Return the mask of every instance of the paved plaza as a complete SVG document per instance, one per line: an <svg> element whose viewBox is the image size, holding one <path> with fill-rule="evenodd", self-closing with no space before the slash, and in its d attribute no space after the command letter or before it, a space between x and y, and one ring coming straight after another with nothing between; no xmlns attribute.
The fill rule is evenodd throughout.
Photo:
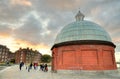
<svg viewBox="0 0 120 79"><path fill-rule="evenodd" d="M4 69L0 71L0 79L120 79L120 73L119 71L116 75L116 73L108 74L88 74L90 75L86 74L88 75L81 73L76 73L72 74L74 73L70 74L64 73L65 74L61 73L52 73L49 67L49 71L47 72L40 71L39 69L37 70L32 69L29 73L25 68L24 66L20 72L19 67L18 65L13 65L15 66L11 66Z"/></svg>

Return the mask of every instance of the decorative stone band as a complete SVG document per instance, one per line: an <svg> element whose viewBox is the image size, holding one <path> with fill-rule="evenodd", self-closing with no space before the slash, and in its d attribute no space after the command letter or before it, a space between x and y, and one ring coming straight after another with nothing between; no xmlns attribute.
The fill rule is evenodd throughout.
<svg viewBox="0 0 120 79"><path fill-rule="evenodd" d="M51 49L51 51L54 47L55 48L63 46L74 45L90 45L88 44L97 45L106 45L111 46L115 48L117 46L115 45L111 42L98 40L77 40L75 41L69 41L56 44L53 45Z"/></svg>

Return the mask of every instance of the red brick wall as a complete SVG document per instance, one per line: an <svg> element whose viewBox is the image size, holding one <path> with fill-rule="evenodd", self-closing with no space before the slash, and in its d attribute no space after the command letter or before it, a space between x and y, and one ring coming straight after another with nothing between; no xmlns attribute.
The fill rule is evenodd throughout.
<svg viewBox="0 0 120 79"><path fill-rule="evenodd" d="M105 45L73 45L69 46L62 46L57 48L53 48L52 52L54 53L53 56L53 70L64 70L62 69L68 70L66 69L71 70L82 70L80 69L85 70L112 70L117 69L116 66L114 54L114 47Z"/></svg>

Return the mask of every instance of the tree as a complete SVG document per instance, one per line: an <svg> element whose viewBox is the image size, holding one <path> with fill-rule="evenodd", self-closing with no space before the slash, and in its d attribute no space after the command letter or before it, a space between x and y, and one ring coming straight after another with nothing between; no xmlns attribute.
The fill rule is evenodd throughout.
<svg viewBox="0 0 120 79"><path fill-rule="evenodd" d="M41 60L43 63L47 63L51 62L52 57L50 55L46 54L44 54L43 56L42 54Z"/></svg>

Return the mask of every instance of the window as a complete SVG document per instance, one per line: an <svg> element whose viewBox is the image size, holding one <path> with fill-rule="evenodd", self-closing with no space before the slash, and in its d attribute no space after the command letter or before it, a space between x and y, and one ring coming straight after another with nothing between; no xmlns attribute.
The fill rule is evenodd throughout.
<svg viewBox="0 0 120 79"><path fill-rule="evenodd" d="M20 59L22 60L22 56Z"/></svg>
<svg viewBox="0 0 120 79"><path fill-rule="evenodd" d="M4 57L7 58L7 56Z"/></svg>
<svg viewBox="0 0 120 79"><path fill-rule="evenodd" d="M23 54L20 55L23 56Z"/></svg>
<svg viewBox="0 0 120 79"><path fill-rule="evenodd" d="M3 62L4 60L5 59L0 60Z"/></svg>
<svg viewBox="0 0 120 79"><path fill-rule="evenodd" d="M4 56L1 57L4 58Z"/></svg>

